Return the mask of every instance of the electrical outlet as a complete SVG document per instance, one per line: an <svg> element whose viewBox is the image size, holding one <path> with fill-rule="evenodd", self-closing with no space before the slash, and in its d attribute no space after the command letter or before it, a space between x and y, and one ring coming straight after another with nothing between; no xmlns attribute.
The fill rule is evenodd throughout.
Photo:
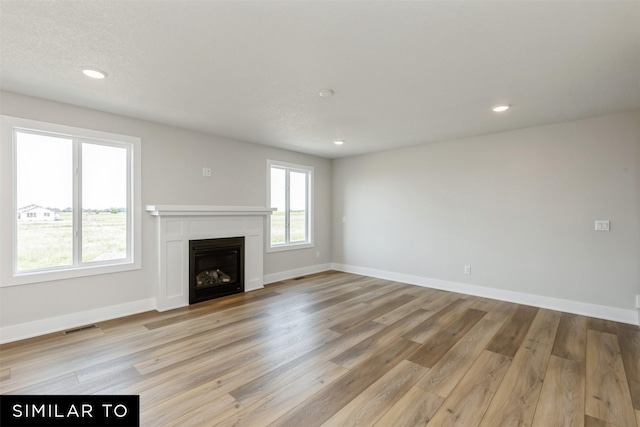
<svg viewBox="0 0 640 427"><path fill-rule="evenodd" d="M595 230L598 231L609 231L610 229L610 221L606 220L596 220L595 223Z"/></svg>
<svg viewBox="0 0 640 427"><path fill-rule="evenodd" d="M320 251L317 251L316 253L316 257L319 258L320 258Z"/></svg>
<svg viewBox="0 0 640 427"><path fill-rule="evenodd" d="M207 177L211 176L211 169L209 168L203 168L202 171L202 175Z"/></svg>
<svg viewBox="0 0 640 427"><path fill-rule="evenodd" d="M465 265L464 268L464 274L469 275L471 274L471 266L467 265Z"/></svg>

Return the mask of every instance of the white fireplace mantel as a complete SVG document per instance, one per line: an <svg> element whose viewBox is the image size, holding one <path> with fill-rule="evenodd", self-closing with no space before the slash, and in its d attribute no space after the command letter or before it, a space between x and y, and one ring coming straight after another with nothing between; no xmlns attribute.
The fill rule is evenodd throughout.
<svg viewBox="0 0 640 427"><path fill-rule="evenodd" d="M229 216L246 215L270 215L276 208L270 208L251 206L212 206L190 205L147 205L146 210L153 216L190 216L225 215Z"/></svg>
<svg viewBox="0 0 640 427"><path fill-rule="evenodd" d="M158 274L156 292L157 310L162 311L189 305L189 262L188 247L190 240L236 237L245 237L245 291L263 288L264 278L263 266L264 246L264 230L266 219L275 209L262 207L167 205L146 205L146 211L156 218L158 267Z"/></svg>

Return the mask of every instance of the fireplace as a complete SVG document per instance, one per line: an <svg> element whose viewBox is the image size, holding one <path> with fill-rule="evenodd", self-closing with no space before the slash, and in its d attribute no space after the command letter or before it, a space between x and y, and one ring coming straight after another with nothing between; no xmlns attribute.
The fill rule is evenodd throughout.
<svg viewBox="0 0 640 427"><path fill-rule="evenodd" d="M223 238L196 240L189 240L189 304L194 304L203 301L236 293L244 292L244 237L233 237L229 238Z"/></svg>

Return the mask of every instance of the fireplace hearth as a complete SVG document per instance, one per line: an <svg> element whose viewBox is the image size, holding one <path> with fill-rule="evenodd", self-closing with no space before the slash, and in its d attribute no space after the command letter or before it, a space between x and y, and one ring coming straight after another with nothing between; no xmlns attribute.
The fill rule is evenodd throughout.
<svg viewBox="0 0 640 427"><path fill-rule="evenodd" d="M244 292L244 237L233 237L231 238L224 238L193 240L189 240L189 305L219 297Z"/></svg>

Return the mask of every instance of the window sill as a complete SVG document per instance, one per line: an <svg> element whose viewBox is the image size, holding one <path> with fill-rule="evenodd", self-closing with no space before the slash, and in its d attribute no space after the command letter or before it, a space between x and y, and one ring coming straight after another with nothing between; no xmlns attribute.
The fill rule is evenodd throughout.
<svg viewBox="0 0 640 427"><path fill-rule="evenodd" d="M137 270L141 269L140 262L125 262L115 264L87 266L66 269L30 272L24 272L16 273L9 279L8 283L3 283L2 287L22 285L29 284L52 281L78 278L106 274L128 271Z"/></svg>
<svg viewBox="0 0 640 427"><path fill-rule="evenodd" d="M311 243L288 244L287 245L271 246L267 247L266 251L267 253L278 252L293 250L313 248L314 246L313 242L309 242Z"/></svg>

